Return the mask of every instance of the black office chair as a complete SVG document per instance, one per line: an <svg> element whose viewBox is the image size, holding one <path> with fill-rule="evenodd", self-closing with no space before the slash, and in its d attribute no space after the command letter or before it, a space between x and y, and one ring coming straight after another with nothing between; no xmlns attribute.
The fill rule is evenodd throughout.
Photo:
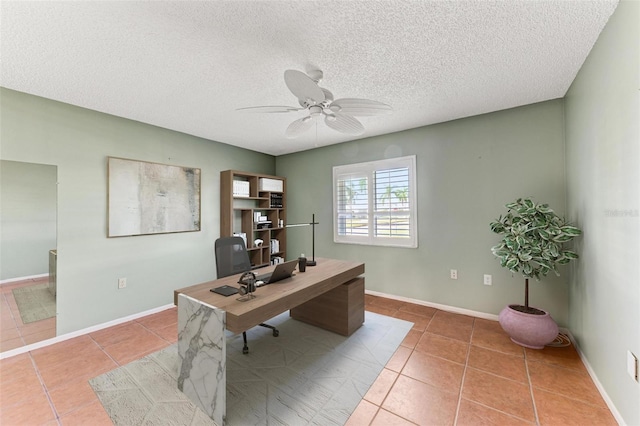
<svg viewBox="0 0 640 426"><path fill-rule="evenodd" d="M251 264L244 240L239 237L221 237L215 241L215 251L217 275L218 279L224 277L249 271L251 270ZM260 326L271 329L274 337L278 337L279 333L276 327L266 324L260 322ZM243 339L244 345L243 350L243 354L248 354L248 349L246 332L243 332Z"/></svg>

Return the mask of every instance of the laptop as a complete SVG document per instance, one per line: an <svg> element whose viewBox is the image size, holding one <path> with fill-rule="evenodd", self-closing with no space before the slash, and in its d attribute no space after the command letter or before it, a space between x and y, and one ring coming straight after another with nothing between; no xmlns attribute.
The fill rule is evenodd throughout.
<svg viewBox="0 0 640 426"><path fill-rule="evenodd" d="M272 272L259 275L256 276L256 280L261 281L265 284L270 284L291 277L293 272L298 264L298 260L293 260L286 262L277 264L276 268Z"/></svg>

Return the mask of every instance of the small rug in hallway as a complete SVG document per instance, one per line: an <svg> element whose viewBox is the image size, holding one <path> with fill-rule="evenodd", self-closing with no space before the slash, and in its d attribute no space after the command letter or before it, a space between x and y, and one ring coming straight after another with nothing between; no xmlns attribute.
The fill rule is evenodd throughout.
<svg viewBox="0 0 640 426"><path fill-rule="evenodd" d="M267 322L279 328L279 337L273 338L270 330L257 326L247 332L250 353L242 355L242 336L229 334L227 338L227 425L265 424L274 425L341 425L345 423L414 324L409 322L369 312L365 313L365 324L348 338L292 319L287 311ZM92 379L89 382L115 425L205 425L214 423L177 389L179 358L176 343L158 352Z"/></svg>
<svg viewBox="0 0 640 426"><path fill-rule="evenodd" d="M12 292L18 307L22 321L25 324L50 318L56 316L56 303L55 296L51 294L48 288L48 284L38 284L32 286L13 289Z"/></svg>

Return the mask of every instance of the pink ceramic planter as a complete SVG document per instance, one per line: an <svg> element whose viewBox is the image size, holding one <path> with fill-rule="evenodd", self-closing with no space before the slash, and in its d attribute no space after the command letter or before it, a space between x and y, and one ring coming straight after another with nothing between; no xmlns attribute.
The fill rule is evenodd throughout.
<svg viewBox="0 0 640 426"><path fill-rule="evenodd" d="M542 349L546 345L552 342L558 336L558 326L547 311L543 311L545 315L536 315L523 313L510 308L511 305L504 308L499 315L499 322L502 327L509 335L512 341L522 346L535 349Z"/></svg>

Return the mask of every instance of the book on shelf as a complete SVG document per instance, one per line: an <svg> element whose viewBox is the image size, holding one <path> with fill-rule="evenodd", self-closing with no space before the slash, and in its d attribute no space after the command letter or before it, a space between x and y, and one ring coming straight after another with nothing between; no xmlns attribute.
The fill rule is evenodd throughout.
<svg viewBox="0 0 640 426"><path fill-rule="evenodd" d="M233 183L233 196L244 197L249 197L250 193L250 183L247 181L234 180Z"/></svg>
<svg viewBox="0 0 640 426"><path fill-rule="evenodd" d="M270 207L273 208L282 208L283 206L283 198L282 194L270 194Z"/></svg>

